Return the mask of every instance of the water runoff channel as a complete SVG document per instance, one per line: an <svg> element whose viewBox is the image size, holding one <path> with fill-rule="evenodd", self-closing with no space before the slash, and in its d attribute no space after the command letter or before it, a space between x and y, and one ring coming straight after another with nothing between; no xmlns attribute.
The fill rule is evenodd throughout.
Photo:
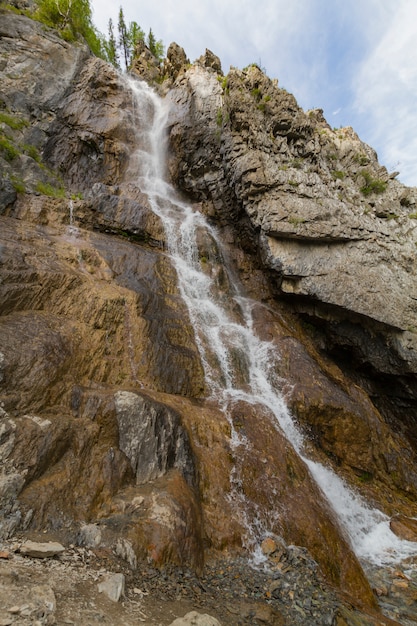
<svg viewBox="0 0 417 626"><path fill-rule="evenodd" d="M187 307L205 372L207 386L226 413L231 402L241 400L250 404L263 405L269 410L287 439L304 462L335 513L350 542L352 548L359 559L377 566L394 564L417 553L417 543L399 539L390 529L389 519L382 511L370 507L359 494L355 493L329 468L308 458L305 453L304 438L289 412L281 392L283 382L277 378L275 364L279 358L274 343L259 339L254 332L252 313L253 302L237 291L234 281L227 278L228 269L221 252L221 245L215 230L202 215L181 199L166 176L168 102L160 97L145 82L126 77L127 87L131 90L137 127L139 148L131 157L129 168L131 177L134 172L135 182L147 196L152 209L162 220L166 232L167 249L177 272L179 291ZM257 519L250 519L245 510L245 496L239 492L239 477L231 475L231 497L240 507L240 520L247 530L247 545L251 552L255 563L262 561L259 544L268 532ZM202 240L216 258L218 271L210 272L202 266L200 249ZM247 445L244 437L235 430L230 419L232 450Z"/></svg>

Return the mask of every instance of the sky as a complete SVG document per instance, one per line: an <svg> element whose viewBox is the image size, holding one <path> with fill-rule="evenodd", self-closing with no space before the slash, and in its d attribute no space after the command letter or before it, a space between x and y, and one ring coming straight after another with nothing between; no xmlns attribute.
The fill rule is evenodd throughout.
<svg viewBox="0 0 417 626"><path fill-rule="evenodd" d="M147 34L151 28L156 38L162 40L166 49L173 40L183 47L191 62L204 54L206 47L219 56L225 75L231 66L242 68L251 63L259 64L269 77L278 79L279 85L293 93L302 109L322 108L326 119L332 127L352 126L361 139L373 147L377 152L380 164L386 166L389 172L399 171L399 181L410 186L417 186L417 0L162 0L141 2L137 0L90 0L94 25L107 37L109 18L117 25L119 9L122 5L126 23L136 21Z"/></svg>

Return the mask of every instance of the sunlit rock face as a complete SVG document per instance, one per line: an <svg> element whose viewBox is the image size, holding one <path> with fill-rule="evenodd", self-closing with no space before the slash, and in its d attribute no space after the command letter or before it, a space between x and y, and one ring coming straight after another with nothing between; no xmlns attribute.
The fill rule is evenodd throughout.
<svg viewBox="0 0 417 626"><path fill-rule="evenodd" d="M248 520L255 519L264 532L281 536L286 542L306 546L330 582L348 593L354 602L371 608L376 603L361 568L321 491L264 404L240 399L225 406L210 393L193 324L180 292L163 224L131 171L129 158L140 140L131 93L115 71L80 47L69 46L24 17L2 13L1 59L8 59L1 78L24 57L30 69L1 83L1 97L8 108L28 120L19 141L36 134L45 165L62 176L67 197L53 197L34 190L40 164L33 163L26 193L13 189L13 162L6 162L0 209L0 455L3 471L0 482L0 532L9 537L18 530L51 529L85 545L111 547L134 568L142 558L162 566L171 563L202 569L207 555L253 549L257 539ZM217 274L226 301L234 281L252 297L253 330L264 340L272 342L281 356L277 368L286 402L297 416L310 457L328 462L389 514L414 515L417 486L415 453L407 438L413 423L398 427L402 413L394 410L399 395L407 407L414 399L414 330L408 327L413 311L409 261L414 193L389 180L386 194L365 200L358 189L360 170L355 155L363 152L373 176L382 176L371 150L349 132L332 132L318 113L304 115L290 95L279 89L257 69L232 70L227 80L220 74L218 58L208 52L190 69L178 47L172 47L170 60L170 170L175 182L193 198L195 206L218 224L231 267L229 280L223 276L219 257L210 262L210 244L201 236L200 257L208 275ZM345 265L347 250L364 250L362 273L342 290L343 271L336 273L336 257ZM403 280L403 305L397 285L391 284L390 306L373 309L389 270L394 282ZM365 366L395 382L389 393L378 392L358 366ZM388 262L372 280L365 270L379 262L383 236ZM396 251L396 234L406 239L402 257L394 264ZM402 217L390 220L382 215L390 201ZM22 54L20 39L38 42ZM300 310L313 317L314 329L301 318ZM24 158L19 155L14 170L23 174ZM233 444L233 432L238 432L246 446ZM351 261L353 273L360 263L357 251ZM340 365L352 355L356 357L345 370ZM63 57L54 53L59 45L66 51ZM345 178L331 174L345 169ZM31 71L34 88L27 87Z"/></svg>

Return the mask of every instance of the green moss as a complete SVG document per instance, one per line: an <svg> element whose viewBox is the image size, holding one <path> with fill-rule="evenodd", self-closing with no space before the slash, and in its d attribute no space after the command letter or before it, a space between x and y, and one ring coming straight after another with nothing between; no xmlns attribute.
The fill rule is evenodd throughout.
<svg viewBox="0 0 417 626"><path fill-rule="evenodd" d="M306 222L306 220L302 218L293 217L289 217L288 220L288 222L292 225L296 226L302 224Z"/></svg>
<svg viewBox="0 0 417 626"><path fill-rule="evenodd" d="M27 190L26 189L25 185L24 180L14 175L12 175L10 179L13 186L13 187L17 193L23 193Z"/></svg>
<svg viewBox="0 0 417 626"><path fill-rule="evenodd" d="M368 156L363 153L362 153L355 155L353 160L357 163L362 166L366 165L369 163L369 159Z"/></svg>
<svg viewBox="0 0 417 626"><path fill-rule="evenodd" d="M252 89L250 93L251 93L252 97L254 97L255 100L260 101L262 97L262 94L259 88L255 88L253 89Z"/></svg>
<svg viewBox="0 0 417 626"><path fill-rule="evenodd" d="M24 144L22 147L24 152L30 157L38 163L40 163L41 159L38 149L34 146L30 144Z"/></svg>
<svg viewBox="0 0 417 626"><path fill-rule="evenodd" d="M260 70L260 71L264 71L263 68L261 68L259 64L255 62L252 63L248 65L243 68L243 72L247 72L250 68L256 68Z"/></svg>
<svg viewBox="0 0 417 626"><path fill-rule="evenodd" d="M298 187L299 186L299 182L294 180L290 179L288 182L289 185L294 187Z"/></svg>
<svg viewBox="0 0 417 626"><path fill-rule="evenodd" d="M358 476L360 482L364 483L368 483L372 481L373 479L373 474L367 471L362 471Z"/></svg>
<svg viewBox="0 0 417 626"><path fill-rule="evenodd" d="M346 174L342 171L333 171L332 174L333 178L336 179L342 180L345 178Z"/></svg>
<svg viewBox="0 0 417 626"><path fill-rule="evenodd" d="M20 154L19 151L14 144L5 137L0 135L0 151L5 159L10 162L12 161Z"/></svg>
<svg viewBox="0 0 417 626"><path fill-rule="evenodd" d="M62 187L56 187L48 183L44 183L40 181L36 185L36 191L44 195L57 198L61 198L65 197L65 189Z"/></svg>
<svg viewBox="0 0 417 626"><path fill-rule="evenodd" d="M27 15L25 16L31 17L31 13L30 11L25 9L21 9L13 5L6 3L7 4L3 5L5 9L16 14L23 15ZM0 2L0 7L1 5L1 0Z"/></svg>
<svg viewBox="0 0 417 626"><path fill-rule="evenodd" d="M223 90L226 90L228 81L228 77L226 76L224 77L223 78L221 84Z"/></svg>
<svg viewBox="0 0 417 626"><path fill-rule="evenodd" d="M4 123L10 128L14 130L20 130L25 127L29 125L28 121L21 118L17 116L0 111L0 123Z"/></svg>

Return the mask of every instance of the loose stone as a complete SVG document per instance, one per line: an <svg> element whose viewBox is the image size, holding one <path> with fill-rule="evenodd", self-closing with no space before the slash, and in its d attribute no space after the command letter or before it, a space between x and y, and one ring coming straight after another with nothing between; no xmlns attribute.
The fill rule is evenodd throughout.
<svg viewBox="0 0 417 626"><path fill-rule="evenodd" d="M37 558L47 558L57 556L65 551L65 547L61 544L57 542L50 542L42 543L34 542L29 540L24 542L20 548L20 553L26 556Z"/></svg>

